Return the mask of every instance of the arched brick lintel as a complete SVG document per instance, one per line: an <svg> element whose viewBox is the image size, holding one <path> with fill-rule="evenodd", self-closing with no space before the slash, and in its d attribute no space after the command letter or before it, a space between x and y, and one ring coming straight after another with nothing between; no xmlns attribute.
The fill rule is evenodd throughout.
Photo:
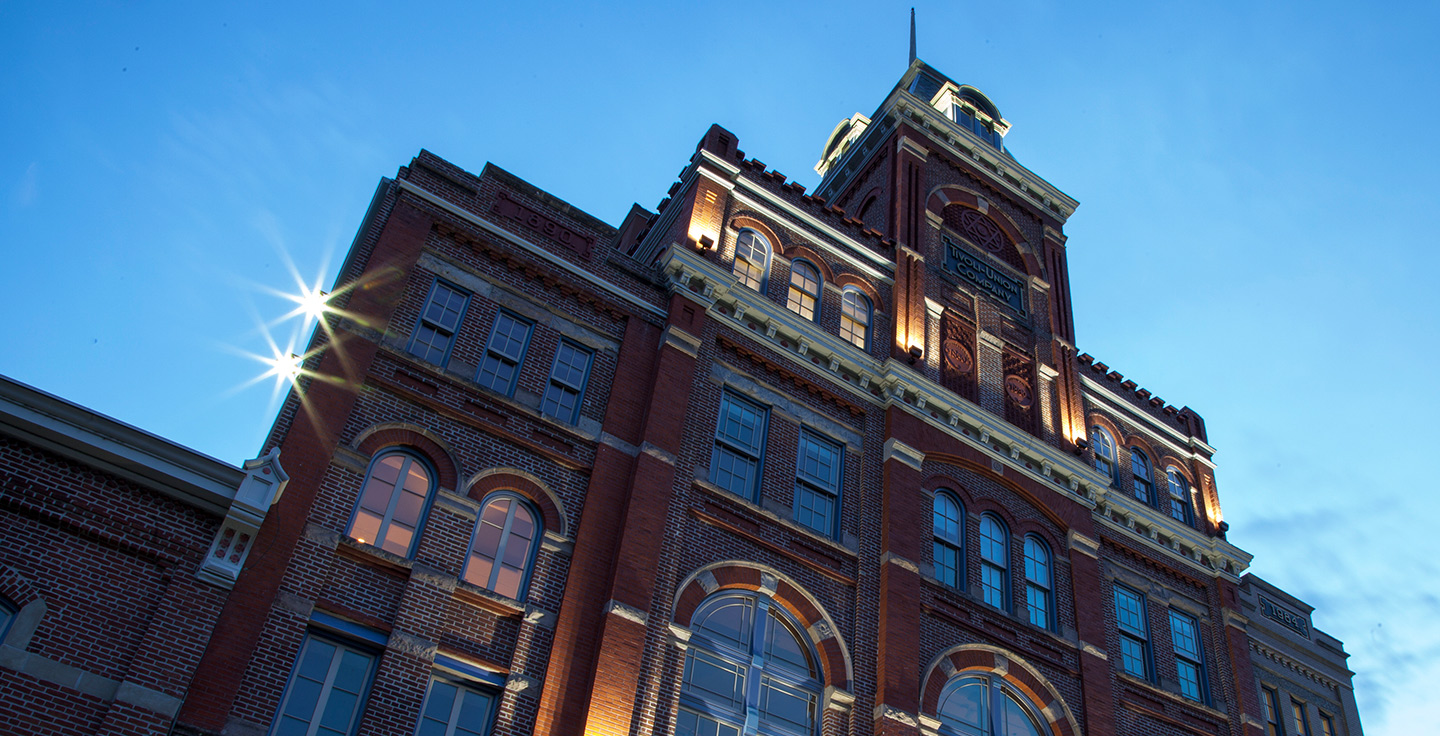
<svg viewBox="0 0 1440 736"><path fill-rule="evenodd" d="M439 437L419 426L402 423L387 423L374 425L361 434L353 445L354 449L368 458L372 458L381 451L392 447L406 446L424 455L438 472L437 487L453 490L457 488L459 473L451 451Z"/></svg>
<svg viewBox="0 0 1440 736"><path fill-rule="evenodd" d="M1081 731L1073 714L1059 693L1039 671L1015 654L996 647L980 644L966 644L954 647L938 655L927 668L922 688L921 713L932 718L937 717L938 702L945 685L953 676L970 672L982 672L996 675L1026 696L1052 736L1081 736Z"/></svg>
<svg viewBox="0 0 1440 736"><path fill-rule="evenodd" d="M731 560L712 564L695 571L680 585L672 607L674 624L688 628L694 613L707 597L726 590L742 590L765 593L774 601L780 604L804 627L819 656L824 684L849 691L853 677L853 670L849 651L836 625L814 597L787 576L771 567L751 562Z"/></svg>
<svg viewBox="0 0 1440 736"><path fill-rule="evenodd" d="M858 290L870 300L873 311L884 311L884 306L881 302L879 292L866 280L854 274L844 273L835 277L834 282L836 286L842 289L852 287Z"/></svg>
<svg viewBox="0 0 1440 736"><path fill-rule="evenodd" d="M1022 258L1028 275L1043 276L1043 268L1033 245L1029 243L1017 225L999 208L989 208L984 214L1000 227ZM980 195L970 190L954 185L942 185L931 192L927 200L927 209L937 216L943 216L945 207L953 204L979 210Z"/></svg>
<svg viewBox="0 0 1440 736"><path fill-rule="evenodd" d="M562 502L544 483L534 476L521 470L510 468L494 468L477 473L467 484L465 495L480 503L486 496L495 491L502 490L514 491L527 499L541 512L546 531L554 533L564 538L569 538L568 519Z"/></svg>

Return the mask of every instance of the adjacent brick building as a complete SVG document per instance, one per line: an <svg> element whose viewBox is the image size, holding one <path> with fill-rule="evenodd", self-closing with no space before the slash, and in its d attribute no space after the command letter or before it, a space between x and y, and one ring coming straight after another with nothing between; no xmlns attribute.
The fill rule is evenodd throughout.
<svg viewBox="0 0 1440 736"><path fill-rule="evenodd" d="M636 206L616 229L491 164L475 176L426 151L379 186L330 298L331 307L264 449L282 454L290 485L254 533L232 592L201 607L214 630L174 713L176 734L1055 734L1262 734L1267 724L1240 577L1251 557L1226 539L1204 421L1076 349L1063 226L1078 204L1003 149L1009 124L987 96L915 61L874 114L842 120L825 143L814 193L740 152L735 134L712 126L655 211ZM194 538L221 540L224 531L204 527ZM1348 717L1335 733L1361 733Z"/></svg>

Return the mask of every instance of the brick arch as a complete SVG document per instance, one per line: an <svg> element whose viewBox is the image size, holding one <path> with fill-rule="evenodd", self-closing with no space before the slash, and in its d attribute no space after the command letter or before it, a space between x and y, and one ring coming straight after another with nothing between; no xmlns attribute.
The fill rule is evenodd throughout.
<svg viewBox="0 0 1440 736"><path fill-rule="evenodd" d="M1088 440L1089 428L1094 425L1099 425L1109 432L1116 445L1117 450L1124 441L1126 435L1116 423L1109 418L1101 414L1092 412L1086 416L1085 426ZM1093 449L1093 441L1090 442Z"/></svg>
<svg viewBox="0 0 1440 736"><path fill-rule="evenodd" d="M1179 471L1186 481L1192 491L1196 490L1196 480L1194 474L1187 463L1171 454L1166 453L1159 459L1155 461L1155 465L1159 472L1163 472L1168 468L1172 467Z"/></svg>
<svg viewBox="0 0 1440 736"><path fill-rule="evenodd" d="M772 256L785 253L785 247L776 231L762 221L750 216L740 215L732 218L729 226L737 232L743 229L752 229L763 235L770 244L772 251Z"/></svg>
<svg viewBox="0 0 1440 736"><path fill-rule="evenodd" d="M541 513L546 530L564 538L569 538L568 519L562 502L539 478L523 471L511 468L493 468L478 472L467 484L465 495L478 502L483 502L488 495L498 490L508 490L519 494L531 502Z"/></svg>
<svg viewBox="0 0 1440 736"><path fill-rule="evenodd" d="M1117 437L1117 442L1122 444L1128 454L1132 447L1139 447L1144 453L1149 462L1151 473L1151 482L1155 482L1155 475L1160 467L1159 463L1161 455L1147 439L1140 435L1132 433L1122 437ZM1127 464L1127 471L1132 466Z"/></svg>
<svg viewBox="0 0 1440 736"><path fill-rule="evenodd" d="M798 244L786 248L781 255L791 260L802 259L814 265L820 272L825 283L835 283L835 276L829 264L813 249Z"/></svg>
<svg viewBox="0 0 1440 736"><path fill-rule="evenodd" d="M815 598L799 584L772 567L748 561L730 560L708 565L693 572L679 587L672 606L674 624L688 628L693 615L704 600L713 595L728 590L743 590L762 593L781 605L803 626L818 655L824 685L849 691L853 678L853 669L849 651L834 621Z"/></svg>
<svg viewBox="0 0 1440 736"><path fill-rule="evenodd" d="M40 590L33 584L31 580L9 565L0 565L0 595L7 599L18 608L22 608L33 602L41 599Z"/></svg>
<svg viewBox="0 0 1440 736"><path fill-rule="evenodd" d="M1044 502L1028 489L1008 477L998 474L988 466L956 455L936 452L926 454L926 463L934 462L953 466L972 471L1004 487L1013 492L1054 525L1056 529L1062 533L1068 532L1070 526ZM958 479L949 482L959 484Z"/></svg>
<svg viewBox="0 0 1440 736"><path fill-rule="evenodd" d="M362 432L352 444L352 448L371 459L382 450L402 446L415 450L428 459L437 472L437 487L453 490L457 488L459 470L453 454L444 440L423 427L406 423L384 423L374 425Z"/></svg>
<svg viewBox="0 0 1440 736"><path fill-rule="evenodd" d="M881 187L875 186L864 195L858 199L859 205L856 209L855 217L861 220L867 228L873 228L879 232L880 228L875 228L865 221L864 215L867 211L867 206L873 204L880 204ZM881 226L888 226L888 222Z"/></svg>
<svg viewBox="0 0 1440 736"><path fill-rule="evenodd" d="M1081 736L1082 732L1073 714L1056 688L1032 665L1012 652L993 646L981 644L967 644L953 647L937 656L926 669L921 691L921 714L936 719L939 697L945 686L952 677L968 673L985 673L995 675L1019 691L1029 699L1035 713L1044 723L1048 732L1054 736Z"/></svg>
<svg viewBox="0 0 1440 736"><path fill-rule="evenodd" d="M1004 212L996 207L989 207L986 199L987 207L982 213L999 226L1009 240L1009 244L1014 248L1026 274L1031 275L1043 276L1044 271L1039 257L1016 223ZM942 185L931 191L927 201L927 209L943 219L945 207L956 205L975 210L981 210L980 202L985 197L972 190L952 184Z"/></svg>
<svg viewBox="0 0 1440 736"><path fill-rule="evenodd" d="M866 296L871 302L872 311L877 312L883 311L878 290L866 280L854 274L842 273L835 277L833 283L839 288L853 287Z"/></svg>

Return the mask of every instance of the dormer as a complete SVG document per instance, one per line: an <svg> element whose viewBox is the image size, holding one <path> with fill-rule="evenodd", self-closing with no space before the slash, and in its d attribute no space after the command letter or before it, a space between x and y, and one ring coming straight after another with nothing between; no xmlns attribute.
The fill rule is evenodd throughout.
<svg viewBox="0 0 1440 736"><path fill-rule="evenodd" d="M871 122L869 118L857 112L848 118L839 122L827 139L819 162L815 165L814 170L823 178L828 170L839 160L855 141L859 139Z"/></svg>
<svg viewBox="0 0 1440 736"><path fill-rule="evenodd" d="M996 150L1004 151L1004 138L1011 126L1000 113L997 106L984 94L972 86L957 84L922 69L913 79L907 91L926 102L964 130L971 133Z"/></svg>

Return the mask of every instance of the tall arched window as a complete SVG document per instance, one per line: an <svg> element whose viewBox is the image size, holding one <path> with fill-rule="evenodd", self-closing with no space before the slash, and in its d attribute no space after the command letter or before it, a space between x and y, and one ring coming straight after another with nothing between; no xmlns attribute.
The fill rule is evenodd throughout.
<svg viewBox="0 0 1440 736"><path fill-rule="evenodd" d="M1108 431L1097 425L1091 427L1091 441L1094 447L1094 464L1097 470L1114 479L1115 473L1115 444Z"/></svg>
<svg viewBox="0 0 1440 736"><path fill-rule="evenodd" d="M939 698L936 714L941 722L940 733L970 736L1038 736L1049 731L1042 730L1041 722L1035 714L1037 710L1022 693L996 675L981 673L968 673L953 677L945 686Z"/></svg>
<svg viewBox="0 0 1440 736"><path fill-rule="evenodd" d="M862 349L866 349L872 316L872 307L869 298L853 287L846 287L842 294L842 309L840 331L841 338Z"/></svg>
<svg viewBox="0 0 1440 736"><path fill-rule="evenodd" d="M1186 481L1176 468L1168 467L1166 471L1169 493L1169 510L1171 517L1188 525L1191 521L1191 505L1190 492Z"/></svg>
<svg viewBox="0 0 1440 736"><path fill-rule="evenodd" d="M1032 624L1047 629L1053 628L1051 558L1048 546L1034 534L1025 536L1024 553L1026 592L1026 600L1029 620Z"/></svg>
<svg viewBox="0 0 1440 736"><path fill-rule="evenodd" d="M1002 610L1008 610L1009 569L1008 564L1008 532L1002 521L988 513L982 516L980 522L981 590L984 602Z"/></svg>
<svg viewBox="0 0 1440 736"><path fill-rule="evenodd" d="M433 486L433 474L427 464L418 457L407 452L398 450L381 453L372 461L347 531L347 535L360 542L374 545L394 554L408 557L413 550Z"/></svg>
<svg viewBox="0 0 1440 736"><path fill-rule="evenodd" d="M542 530L536 513L531 506L514 493L502 491L487 497L477 522L463 576L465 581L511 599L522 600Z"/></svg>
<svg viewBox="0 0 1440 736"><path fill-rule="evenodd" d="M965 525L963 507L957 499L947 491L936 492L933 507L933 540L934 573L937 580L953 588L965 589L964 532Z"/></svg>
<svg viewBox="0 0 1440 736"><path fill-rule="evenodd" d="M1146 455L1137 447L1130 447L1131 456L1133 491L1136 498L1147 504L1153 503L1153 482L1151 476L1150 464Z"/></svg>
<svg viewBox="0 0 1440 736"><path fill-rule="evenodd" d="M791 617L769 598L748 593L722 592L702 603L693 618L683 673L680 712L677 719L677 733L683 736L751 736L755 734L774 734L782 736L814 736L822 686L813 649Z"/></svg>
<svg viewBox="0 0 1440 736"><path fill-rule="evenodd" d="M743 229L737 238L733 272L742 284L757 291L762 291L768 271L771 247L767 240L755 230Z"/></svg>
<svg viewBox="0 0 1440 736"><path fill-rule="evenodd" d="M790 284L787 301L787 308L805 318L811 320L815 319L822 283L818 269L812 264L806 261L797 259L792 262Z"/></svg>

